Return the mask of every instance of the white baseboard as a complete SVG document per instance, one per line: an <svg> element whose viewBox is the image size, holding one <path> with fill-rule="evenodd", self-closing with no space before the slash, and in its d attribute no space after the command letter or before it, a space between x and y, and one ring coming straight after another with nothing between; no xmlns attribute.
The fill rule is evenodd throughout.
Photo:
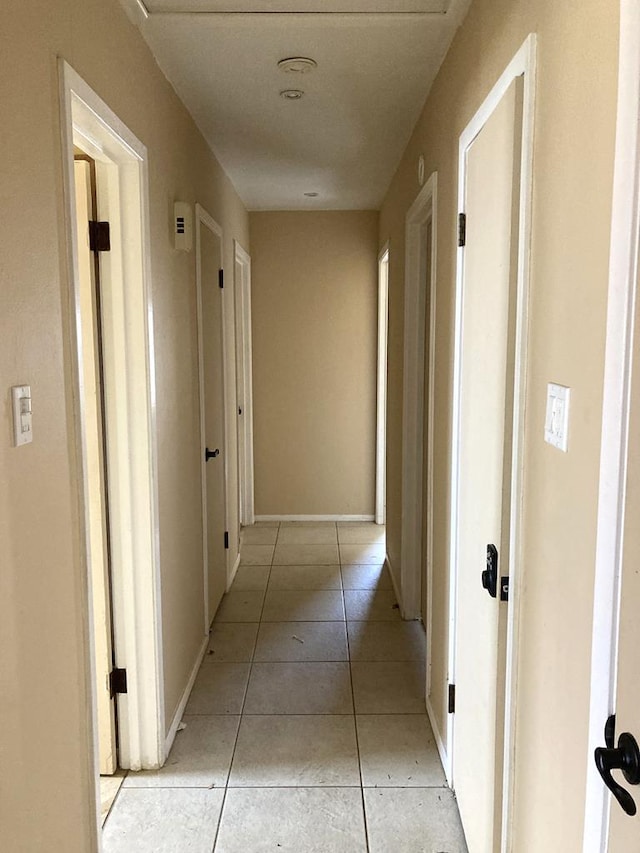
<svg viewBox="0 0 640 853"><path fill-rule="evenodd" d="M374 514L360 515L339 515L255 515L255 522L266 521L291 522L374 522Z"/></svg>
<svg viewBox="0 0 640 853"><path fill-rule="evenodd" d="M429 697L425 697L425 701L427 713L435 739L442 765L445 771L449 785L451 785L451 779L448 778L449 758L440 731L437 726L435 714Z"/></svg>
<svg viewBox="0 0 640 853"><path fill-rule="evenodd" d="M165 761L166 761L174 741L188 701L194 684L209 643L209 638L207 635L204 639L201 647L197 655L193 668L179 704L176 711L169 730L165 740Z"/></svg>
<svg viewBox="0 0 640 853"><path fill-rule="evenodd" d="M226 591L229 592L234 580L239 567L241 558L238 552L235 562L228 575Z"/></svg>

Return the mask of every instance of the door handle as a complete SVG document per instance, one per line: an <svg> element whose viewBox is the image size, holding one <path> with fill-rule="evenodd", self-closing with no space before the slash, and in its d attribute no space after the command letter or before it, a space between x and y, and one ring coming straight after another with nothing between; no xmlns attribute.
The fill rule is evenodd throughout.
<svg viewBox="0 0 640 853"><path fill-rule="evenodd" d="M630 793L617 782L612 775L612 770L621 770L624 778L629 785L640 785L640 751L637 741L631 733L625 732L619 736L617 748L614 747L615 739L615 716L611 716L608 720L605 729L605 742L608 746L596 748L594 755L596 766L604 782L627 815L634 816L638 811L634 800Z"/></svg>
<svg viewBox="0 0 640 853"><path fill-rule="evenodd" d="M489 594L492 598L496 598L497 594L498 574L498 552L494 544L488 544L486 554L486 568L482 573L482 587L487 590Z"/></svg>
<svg viewBox="0 0 640 853"><path fill-rule="evenodd" d="M212 458L214 458L218 456L220 452L218 448L214 449L216 450L210 451L207 447L205 450L205 461L209 461Z"/></svg>

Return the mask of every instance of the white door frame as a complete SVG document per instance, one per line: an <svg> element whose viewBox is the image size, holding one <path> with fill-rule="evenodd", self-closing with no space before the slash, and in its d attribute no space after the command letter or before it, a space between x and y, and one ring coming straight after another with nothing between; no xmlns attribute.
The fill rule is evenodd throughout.
<svg viewBox="0 0 640 853"><path fill-rule="evenodd" d="M377 413L376 432L376 483L375 506L375 523L381 525L386 523L386 417L387 393L387 360L388 338L388 291L389 269L389 242L387 241L380 252L378 258L378 336L377 359L377 398L376 409Z"/></svg>
<svg viewBox="0 0 640 853"><path fill-rule="evenodd" d="M205 447L206 449L205 417L204 361L201 245L201 227L207 227L219 239L221 268L223 268L224 254L223 230L204 208L196 202L196 289L197 311L199 391L200 409L200 446L202 497L203 539L203 569L204 613L205 634L209 633L212 616L209 612L208 575L207 508ZM223 431L222 448L224 471L223 475L225 530L229 531L228 480L227 402L227 344L225 287L221 291L222 380L223 386L222 397L223 401L222 426ZM225 554L225 565L228 589L231 569L229 555L231 551L227 550Z"/></svg>
<svg viewBox="0 0 640 853"><path fill-rule="evenodd" d="M510 514L510 581L507 631L503 776L502 853L510 853L512 835L515 733L515 717L517 697L517 655L520 621L521 555L521 519L524 442L529 285L529 267L532 195L533 132L535 105L536 35L530 34L509 64L461 136L459 143L458 188L458 211L464 211L466 183L466 152L517 77L524 75L522 145L520 179L519 219L514 380L512 468ZM462 339L462 298L464 279L464 250L459 247L457 267L453 394L451 493L451 518L449 586L449 683L455 683L456 614L457 598L457 525L459 492L460 398ZM455 769L453 765L453 751L455 714L449 714L447 725L447 751L445 770L449 782L455 789Z"/></svg>
<svg viewBox="0 0 640 853"><path fill-rule="evenodd" d="M609 272L609 283L598 510L595 567L588 764L585 803L583 853L606 853L608 837L611 798L595 767L593 753L595 747L603 745L605 723L609 715L615 712L622 549L628 435L631 362L635 337L634 316L640 253L640 5L637 0L620 0L620 40L617 123Z"/></svg>
<svg viewBox="0 0 640 853"><path fill-rule="evenodd" d="M95 160L100 206L109 210L113 251L104 256L102 279L109 287L108 322L104 331L105 353L106 428L113 598L114 649L116 665L127 669L128 693L118 696L119 765L128 769L154 769L165 761L165 725L157 482L155 372L150 272L147 149L64 60L59 60L62 144L70 294L75 420L78 438L79 491L87 619L85 631L85 665L95 698L95 667L87 518L83 500L87 487L86 446L82 381L80 368L82 327L79 305L79 285L73 165L74 142ZM92 705L93 765L98 774L95 700Z"/></svg>
<svg viewBox="0 0 640 853"><path fill-rule="evenodd" d="M251 288L251 258L238 241L234 239L234 277L235 299L236 355L237 406L243 413L237 412L238 440L239 525L251 525L255 522L254 505L253 411L252 368Z"/></svg>
<svg viewBox="0 0 640 853"><path fill-rule="evenodd" d="M405 271L403 403L401 570L401 606L403 619L420 619L421 612L423 501L423 461L425 420L428 433L428 480L432 480L433 432L433 390L434 382L437 245L437 173L434 172L426 182L407 213L405 229ZM424 228L430 219L432 223L430 286L429 384L430 394L425 413L424 389L425 345L426 331L425 327L427 284L422 267ZM428 613L431 605L431 559L427 557ZM427 655L431 654L430 624L427 624ZM433 539L430 532L431 507L428 507L428 543ZM428 660L427 671L430 675L431 666ZM427 490L431 495L431 487L428 483Z"/></svg>

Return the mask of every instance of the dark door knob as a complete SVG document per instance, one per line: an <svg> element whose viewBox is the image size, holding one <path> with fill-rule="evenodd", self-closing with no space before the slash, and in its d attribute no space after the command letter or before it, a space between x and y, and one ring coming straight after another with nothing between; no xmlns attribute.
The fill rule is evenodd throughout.
<svg viewBox="0 0 640 853"><path fill-rule="evenodd" d="M637 809L634 799L628 791L615 781L612 775L612 770L620 770L627 783L631 785L640 785L640 751L637 741L631 733L625 732L619 736L617 748L614 747L614 735L615 717L611 716L607 722L605 729L605 736L606 748L596 748L594 755L596 766L605 784L612 793L626 814L633 816L637 813Z"/></svg>
<svg viewBox="0 0 640 853"><path fill-rule="evenodd" d="M497 593L498 575L498 551L494 544L488 544L486 554L486 568L482 573L482 585L487 591L491 597L496 598Z"/></svg>
<svg viewBox="0 0 640 853"><path fill-rule="evenodd" d="M218 448L214 449L216 450L210 451L207 447L205 450L205 461L209 461L212 458L214 458L218 456L220 452Z"/></svg>

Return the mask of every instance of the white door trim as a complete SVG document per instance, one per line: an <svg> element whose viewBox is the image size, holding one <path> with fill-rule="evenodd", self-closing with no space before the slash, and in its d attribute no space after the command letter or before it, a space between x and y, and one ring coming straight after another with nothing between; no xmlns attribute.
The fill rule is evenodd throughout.
<svg viewBox="0 0 640 853"><path fill-rule="evenodd" d="M105 258L103 280L108 281L110 294L110 329L104 340L110 354L105 360L105 374L113 599L114 651L117 666L127 668L128 693L118 696L119 766L130 769L155 769L164 763L165 726L157 478L155 370L150 269L147 153L145 147L63 59L59 63L62 144L68 255L71 284L70 316L73 352L73 375L76 395L75 420L79 441L78 462L81 475L79 489L81 514L86 486L85 426L82 414L83 390L79 365L82 330L80 317L73 167L74 141L96 160L98 189L109 208L112 233L112 252ZM85 634L85 660L89 678L95 693L95 673L90 598L86 598L89 617ZM86 521L81 515L86 581L90 593ZM97 775L97 742L94 746L94 770ZM95 739L96 710L94 702L92 725Z"/></svg>
<svg viewBox="0 0 640 853"><path fill-rule="evenodd" d="M389 242L387 241L380 252L378 258L378 333L377 356L377 396L376 409L377 413L376 432L376 484L375 507L375 523L380 524L385 524L386 454L386 415L387 393L387 359L388 337L388 284Z"/></svg>
<svg viewBox="0 0 640 853"><path fill-rule="evenodd" d="M209 632L212 616L209 612L208 575L207 513L206 488L206 473L205 450L206 446L205 421L204 368L202 300L201 228L203 225L218 237L220 246L220 264L223 269L224 253L223 231L221 227L200 204L196 202L196 291L198 342L198 360L200 415L200 448L202 489L203 537L203 556L204 610L205 634ZM228 387L227 368L227 331L225 286L221 290L222 360L223 403L224 409L222 420L223 437L222 441L224 498L225 530L229 532L229 518L228 495L229 469L227 431L227 391ZM230 550L225 553L225 565L228 588L233 568L229 558Z"/></svg>
<svg viewBox="0 0 640 853"><path fill-rule="evenodd" d="M238 440L239 454L238 465L240 510L239 519L241 525L251 525L255 521L254 498L253 414L252 365L251 287L251 258L238 241L234 239L234 266L236 345L236 364L237 404L242 410L242 416L237 412L238 435L243 434L243 441Z"/></svg>
<svg viewBox="0 0 640 853"><path fill-rule="evenodd" d="M458 210L464 212L466 180L466 152L498 105L515 78L524 75L522 146L520 180L520 205L515 348L513 417L512 473L510 515L510 598L507 621L507 645L503 774L502 853L510 853L512 829L517 676L517 655L520 620L521 517L525 412L530 245L532 193L533 129L535 110L536 34L530 34L507 67L460 137L458 175ZM457 526L459 485L460 401L459 397L462 341L462 295L464 279L464 250L458 248L453 391L450 564L449 609L449 681L455 683L456 614L457 594ZM449 714L447 729L448 764L445 768L449 782L455 786L455 770L453 766L454 714Z"/></svg>
<svg viewBox="0 0 640 853"><path fill-rule="evenodd" d="M426 182L406 215L405 238L404 356L403 385L402 504L401 553L401 604L403 619L420 619L421 603L423 482L422 484L425 410L424 392L426 281L422 274L422 231L427 221L432 220L432 259L430 275L430 356L430 387L433 391L433 367L435 348L435 306L437 246L437 174L434 172ZM428 452L432 456L432 448L433 394L427 403L427 426L430 430ZM428 471L432 471L432 460L428 460Z"/></svg>
<svg viewBox="0 0 640 853"><path fill-rule="evenodd" d="M620 0L620 41L617 121L609 274L608 306L595 567L588 764L585 804L583 853L605 853L608 839L610 796L595 767L592 750L603 745L603 730L607 717L615 711L622 542L628 433L631 362L634 340L634 314L640 253L640 8L637 0Z"/></svg>

